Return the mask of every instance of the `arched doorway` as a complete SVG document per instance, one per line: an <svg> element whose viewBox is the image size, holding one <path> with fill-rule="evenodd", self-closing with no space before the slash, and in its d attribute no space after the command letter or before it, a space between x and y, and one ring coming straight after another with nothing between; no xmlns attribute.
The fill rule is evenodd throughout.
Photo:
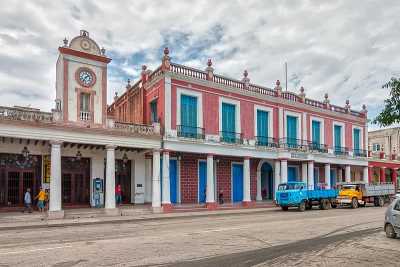
<svg viewBox="0 0 400 267"><path fill-rule="evenodd" d="M271 165L267 162L263 162L261 166L260 174L261 190L261 194L262 200L273 200L274 198L274 190L273 173L273 169Z"/></svg>

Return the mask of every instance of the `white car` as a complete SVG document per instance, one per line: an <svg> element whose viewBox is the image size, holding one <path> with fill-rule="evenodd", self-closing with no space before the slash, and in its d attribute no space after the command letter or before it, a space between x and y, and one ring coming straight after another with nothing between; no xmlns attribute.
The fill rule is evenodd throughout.
<svg viewBox="0 0 400 267"><path fill-rule="evenodd" d="M400 198L400 192L398 192L397 194L396 192L395 198Z"/></svg>

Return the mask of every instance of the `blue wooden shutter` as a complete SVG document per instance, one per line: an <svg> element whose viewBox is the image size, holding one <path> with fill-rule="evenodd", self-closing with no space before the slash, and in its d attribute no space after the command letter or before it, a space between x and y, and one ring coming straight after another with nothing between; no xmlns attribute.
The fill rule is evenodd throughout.
<svg viewBox="0 0 400 267"><path fill-rule="evenodd" d="M342 127L338 125L335 125L334 128L334 141L335 151L341 151L342 143L341 137Z"/></svg>
<svg viewBox="0 0 400 267"><path fill-rule="evenodd" d="M320 140L320 122L318 121L312 121L312 143L316 145L319 145L321 141Z"/></svg>
<svg viewBox="0 0 400 267"><path fill-rule="evenodd" d="M157 113L157 102L156 100L150 103L151 115L151 122L158 122Z"/></svg>
<svg viewBox="0 0 400 267"><path fill-rule="evenodd" d="M360 129L354 129L353 136L353 144L354 150L359 150L360 148Z"/></svg>
<svg viewBox="0 0 400 267"><path fill-rule="evenodd" d="M235 120L235 105L224 103L222 103L222 133L223 141L228 142L235 142L235 133L236 129Z"/></svg>
<svg viewBox="0 0 400 267"><path fill-rule="evenodd" d="M268 138L269 134L268 131L269 119L268 112L260 110L257 110L257 134L259 143L264 145L268 144Z"/></svg>
<svg viewBox="0 0 400 267"><path fill-rule="evenodd" d="M184 136L188 136L189 137L192 135L197 133L197 97L189 96L185 95L181 95L181 130Z"/></svg>
<svg viewBox="0 0 400 267"><path fill-rule="evenodd" d="M297 142L297 117L292 116L288 116L286 117L287 121L287 142L289 146L296 146Z"/></svg>
<svg viewBox="0 0 400 267"><path fill-rule="evenodd" d="M288 167L288 182L296 182L297 180L297 171L296 167Z"/></svg>

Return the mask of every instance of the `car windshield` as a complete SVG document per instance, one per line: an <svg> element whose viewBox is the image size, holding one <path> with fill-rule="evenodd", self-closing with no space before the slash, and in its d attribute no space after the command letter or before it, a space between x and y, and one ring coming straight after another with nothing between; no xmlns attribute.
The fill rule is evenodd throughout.
<svg viewBox="0 0 400 267"><path fill-rule="evenodd" d="M356 185L343 185L342 188L344 190L355 190L356 189Z"/></svg>
<svg viewBox="0 0 400 267"><path fill-rule="evenodd" d="M300 183L289 183L287 184L281 184L278 186L278 190L281 191L288 190L292 190L303 189L304 188L304 184Z"/></svg>

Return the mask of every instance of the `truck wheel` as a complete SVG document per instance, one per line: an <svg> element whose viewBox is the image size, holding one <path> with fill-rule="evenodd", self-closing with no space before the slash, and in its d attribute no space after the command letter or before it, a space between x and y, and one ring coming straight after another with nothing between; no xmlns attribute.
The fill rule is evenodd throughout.
<svg viewBox="0 0 400 267"><path fill-rule="evenodd" d="M281 206L281 209L284 211L288 211L288 206Z"/></svg>
<svg viewBox="0 0 400 267"><path fill-rule="evenodd" d="M303 200L299 205L298 207L298 211L303 212L306 210L306 204Z"/></svg>
<svg viewBox="0 0 400 267"><path fill-rule="evenodd" d="M383 207L385 202L383 198L381 197L378 198L378 203L379 207Z"/></svg>
<svg viewBox="0 0 400 267"><path fill-rule="evenodd" d="M387 237L390 238L396 238L397 235L396 234L392 225L391 224L387 224L385 227L385 232Z"/></svg>
<svg viewBox="0 0 400 267"><path fill-rule="evenodd" d="M356 209L354 208L358 208L358 202L357 198L354 198L352 199L351 208Z"/></svg>

